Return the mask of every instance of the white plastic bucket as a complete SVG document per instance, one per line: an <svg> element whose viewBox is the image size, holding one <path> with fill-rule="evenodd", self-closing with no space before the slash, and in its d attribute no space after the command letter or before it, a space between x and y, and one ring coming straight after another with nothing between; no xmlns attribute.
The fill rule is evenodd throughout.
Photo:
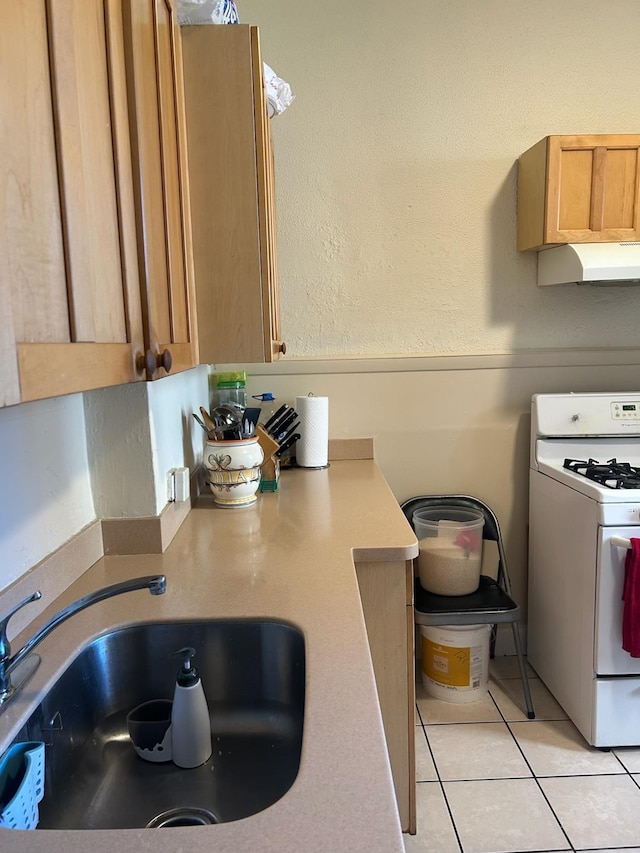
<svg viewBox="0 0 640 853"><path fill-rule="evenodd" d="M422 658L422 682L427 693L435 698L454 703L466 703L479 700L486 694L488 687L489 652L491 625L483 625L465 626L420 626Z"/></svg>

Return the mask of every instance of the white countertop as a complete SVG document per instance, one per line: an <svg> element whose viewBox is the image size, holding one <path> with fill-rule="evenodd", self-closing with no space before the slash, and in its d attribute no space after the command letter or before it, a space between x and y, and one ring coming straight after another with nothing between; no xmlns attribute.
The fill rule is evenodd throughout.
<svg viewBox="0 0 640 853"><path fill-rule="evenodd" d="M304 632L306 648L306 696L304 734L300 769L292 788L276 803L253 817L208 827L173 828L159 835L153 830L86 831L20 831L0 829L0 849L5 853L33 851L75 853L121 853L157 850L165 842L173 851L237 853L271 850L286 853L400 853L404 851L353 560L385 561L410 559L418 553L415 537L375 463L369 460L334 462L325 470L292 470L283 472L278 492L261 495L255 506L241 509L217 509L210 498L202 496L163 555L104 557L93 566L32 625L27 635L60 607L101 586L129 577L163 572L167 578L167 593L156 598L143 591L122 595L89 608L62 624L37 648L43 663L21 695L15 698L0 717L0 750L4 750L42 695L86 642L114 627L152 620L267 617L289 620Z"/></svg>

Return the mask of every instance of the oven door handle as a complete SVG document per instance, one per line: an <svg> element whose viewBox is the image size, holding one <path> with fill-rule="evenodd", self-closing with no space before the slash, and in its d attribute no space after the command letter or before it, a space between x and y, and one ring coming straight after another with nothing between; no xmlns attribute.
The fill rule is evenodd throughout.
<svg viewBox="0 0 640 853"><path fill-rule="evenodd" d="M616 536L611 536L610 541L611 545L627 549L631 549L631 541L625 538Z"/></svg>

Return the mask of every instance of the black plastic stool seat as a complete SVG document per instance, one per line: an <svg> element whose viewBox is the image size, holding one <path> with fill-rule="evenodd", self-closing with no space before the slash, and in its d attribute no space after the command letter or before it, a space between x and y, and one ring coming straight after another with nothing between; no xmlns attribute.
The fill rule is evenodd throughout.
<svg viewBox="0 0 640 853"><path fill-rule="evenodd" d="M469 617L481 617L476 621L483 622L500 623L511 622L519 617L519 606L504 591L494 579L485 575L481 575L478 590L465 596L444 596L429 592L422 587L419 578L415 578L414 599L415 623L432 625L469 624ZM463 614L463 621L457 621L459 614ZM492 619L486 620L487 615Z"/></svg>
<svg viewBox="0 0 640 853"><path fill-rule="evenodd" d="M512 598L505 553L497 517L485 503L474 497L462 495L424 495L409 499L400 505L413 529L413 514L416 510L444 505L480 511L484 514L483 539L496 542L498 554L496 580L486 575L481 575L478 589L470 594L458 596L443 596L429 592L422 587L418 578L414 582L414 620L417 625L458 625L492 624L494 635L498 623L511 623L514 643L518 661L528 718L535 718L519 631L520 608ZM494 642L491 646L492 657Z"/></svg>

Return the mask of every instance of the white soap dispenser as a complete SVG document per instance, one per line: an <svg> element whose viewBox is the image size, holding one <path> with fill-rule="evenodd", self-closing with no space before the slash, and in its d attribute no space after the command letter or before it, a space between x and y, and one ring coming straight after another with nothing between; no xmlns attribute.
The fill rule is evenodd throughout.
<svg viewBox="0 0 640 853"><path fill-rule="evenodd" d="M212 743L209 711L198 670L192 664L192 659L195 655L195 649L187 647L173 653L175 657L179 656L183 658L183 664L178 674L174 693L171 719L172 741L172 760L178 767L189 768L200 766L208 760L212 753Z"/></svg>

